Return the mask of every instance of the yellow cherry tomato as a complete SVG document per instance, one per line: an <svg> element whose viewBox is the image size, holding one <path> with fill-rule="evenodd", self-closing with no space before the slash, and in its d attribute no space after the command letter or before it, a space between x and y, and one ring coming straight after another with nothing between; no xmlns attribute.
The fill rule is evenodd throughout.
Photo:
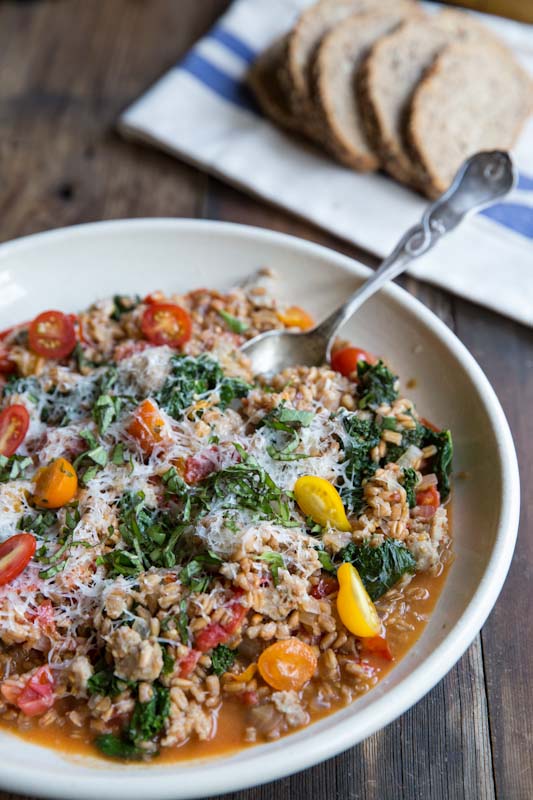
<svg viewBox="0 0 533 800"><path fill-rule="evenodd" d="M360 638L371 638L379 635L381 628L381 622L376 609L365 588L358 572L351 563L345 562L338 568L337 575L339 583L339 591L337 597L337 610L342 622L349 631Z"/></svg>
<svg viewBox="0 0 533 800"><path fill-rule="evenodd" d="M63 458L57 458L46 467L39 470L35 478L35 488L33 499L36 505L40 507L53 509L62 507L72 501L76 494L78 487L78 480L76 472L72 464Z"/></svg>
<svg viewBox="0 0 533 800"><path fill-rule="evenodd" d="M157 405L151 399L145 399L135 411L131 422L128 428L128 433L138 441L143 451L149 456L156 445L168 438L168 430L167 425Z"/></svg>
<svg viewBox="0 0 533 800"><path fill-rule="evenodd" d="M317 667L317 657L312 647L299 639L294 637L278 641L266 648L261 654L258 660L258 666L259 672L264 681L273 688L279 691L300 690L312 677Z"/></svg>
<svg viewBox="0 0 533 800"><path fill-rule="evenodd" d="M293 490L298 505L303 513L322 526L330 526L342 531L350 531L351 527L346 515L343 503L338 492L332 484L324 478L313 476L302 476L297 480Z"/></svg>
<svg viewBox="0 0 533 800"><path fill-rule="evenodd" d="M308 313L298 306L292 306L277 314L279 320L288 328L296 327L303 331L309 330L314 327L315 323L312 317Z"/></svg>
<svg viewBox="0 0 533 800"><path fill-rule="evenodd" d="M237 674L229 672L225 673L225 677L239 683L248 683L254 676L257 670L257 663L254 662L247 667L243 672Z"/></svg>

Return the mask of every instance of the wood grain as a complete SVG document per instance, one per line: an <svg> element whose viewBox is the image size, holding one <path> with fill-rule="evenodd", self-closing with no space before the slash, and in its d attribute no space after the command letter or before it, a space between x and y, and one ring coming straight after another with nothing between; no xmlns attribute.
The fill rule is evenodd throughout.
<svg viewBox="0 0 533 800"><path fill-rule="evenodd" d="M249 223L291 233L334 247L373 265L376 259L289 215L240 193L161 153L119 140L112 127L120 111L175 62L229 4L229 0L107 0L49 0L22 3L0 2L0 241L52 227L102 219L142 216L199 216ZM436 688L401 718L343 755L290 778L229 796L230 800L308 800L493 800L529 800L533 795L531 720L532 715L533 651L529 610L533 556L533 457L530 443L533 436L533 336L529 330L408 277L401 282L452 327L476 356L499 392L517 442L521 464L524 499L521 534L511 576L488 623L467 653ZM23 800L0 791L0 800Z"/></svg>

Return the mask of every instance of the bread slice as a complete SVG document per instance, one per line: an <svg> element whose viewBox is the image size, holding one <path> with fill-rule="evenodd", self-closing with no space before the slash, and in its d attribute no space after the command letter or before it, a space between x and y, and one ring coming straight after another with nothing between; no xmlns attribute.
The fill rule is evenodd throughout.
<svg viewBox="0 0 533 800"><path fill-rule="evenodd" d="M507 51L488 42L451 44L442 50L414 93L410 110L407 135L412 148L424 172L423 187L428 196L435 197L447 189L463 160L478 151L496 149L506 150L512 147L532 106L532 83L530 78Z"/></svg>
<svg viewBox="0 0 533 800"><path fill-rule="evenodd" d="M316 116L322 126L322 137L324 144L334 157L348 166L360 171L370 171L379 168L379 160L367 138L356 94L355 77L361 61L375 41L384 34L394 29L401 21L423 15L409 0L397 0L394 11L374 12L353 15L347 20L340 23L324 36L319 46L313 68L313 100Z"/></svg>
<svg viewBox="0 0 533 800"><path fill-rule="evenodd" d="M439 53L446 45L455 41L489 41L503 48L497 39L470 15L459 11L444 11L432 19L406 22L394 31L381 38L371 49L359 71L357 88L368 136L379 154L382 165L392 176L404 183L418 187L425 177L410 156L404 140L404 129L410 100L423 75Z"/></svg>
<svg viewBox="0 0 533 800"><path fill-rule="evenodd" d="M317 46L324 35L333 27L355 13L366 13L376 8L376 0L320 0L301 14L297 22L288 36L286 60L280 71L280 80L291 103L294 114L305 122L309 135L320 140L321 136L320 127L314 125L314 112L311 88L311 70ZM392 7L397 0L380 0L380 4Z"/></svg>
<svg viewBox="0 0 533 800"><path fill-rule="evenodd" d="M286 55L288 36L277 40L258 56L248 71L247 80L252 89L263 112L276 123L287 129L298 132L302 127L293 113L291 103L279 79L280 69Z"/></svg>

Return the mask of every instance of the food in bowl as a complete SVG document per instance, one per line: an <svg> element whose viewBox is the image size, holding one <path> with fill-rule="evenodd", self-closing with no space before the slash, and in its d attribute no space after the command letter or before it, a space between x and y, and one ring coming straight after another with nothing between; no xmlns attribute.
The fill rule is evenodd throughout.
<svg viewBox="0 0 533 800"><path fill-rule="evenodd" d="M400 395L397 377L380 357L338 341L329 366L289 368L274 376L253 376L239 347L244 340L271 328L309 328L314 322L303 309L278 305L266 285L270 274L264 270L255 281L224 294L203 288L170 299L158 292L143 299L123 295L98 302L76 316L51 310L2 334L0 353L0 723L35 740L42 736L71 749L93 746L107 757L148 760L159 752L195 756L277 738L345 705L373 687L419 636L441 586L450 551L447 507L452 451L451 434L420 417L412 403Z"/></svg>

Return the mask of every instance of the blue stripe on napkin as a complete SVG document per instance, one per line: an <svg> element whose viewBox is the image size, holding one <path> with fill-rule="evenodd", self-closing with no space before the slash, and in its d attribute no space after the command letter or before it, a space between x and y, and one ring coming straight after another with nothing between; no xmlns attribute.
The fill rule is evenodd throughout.
<svg viewBox="0 0 533 800"><path fill-rule="evenodd" d="M220 97L247 111L258 115L262 114L251 92L244 81L232 77L213 64L193 49L177 67L183 69ZM515 202L495 204L479 213L495 222L528 238L533 239L533 207ZM207 37L216 41L247 64L253 63L257 53L238 36L221 27L217 26L211 30ZM533 191L533 177L520 174L517 189L524 191Z"/></svg>

